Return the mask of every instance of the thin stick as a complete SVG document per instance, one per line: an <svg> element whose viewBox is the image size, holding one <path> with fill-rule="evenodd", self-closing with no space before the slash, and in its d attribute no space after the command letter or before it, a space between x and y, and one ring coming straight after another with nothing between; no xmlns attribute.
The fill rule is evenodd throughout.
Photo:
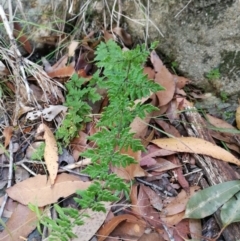
<svg viewBox="0 0 240 241"><path fill-rule="evenodd" d="M146 48L147 46L147 42L149 31L149 17L150 19L149 14L149 0L148 0L147 5L147 16L146 27L146 31L145 44Z"/></svg>
<svg viewBox="0 0 240 241"><path fill-rule="evenodd" d="M4 26L9 37L11 43L14 48L14 50L17 56L15 57L19 60L17 62L19 66L22 75L22 79L25 85L27 91L28 101L30 101L30 98L31 90L28 84L25 73L23 65L21 64L22 60L21 61L22 57L20 51L18 50L16 42L13 36L13 32L12 29L11 29L5 13L3 8L1 4L0 6L0 15L2 19Z"/></svg>
<svg viewBox="0 0 240 241"><path fill-rule="evenodd" d="M10 156L9 157L9 164L8 181L7 188L11 187L12 182L13 168L13 145L12 140L10 140L9 147ZM0 209L0 217L2 217L5 206L8 198L8 194L7 193L4 195L4 199Z"/></svg>
<svg viewBox="0 0 240 241"><path fill-rule="evenodd" d="M21 166L27 171L34 176L37 176L37 174L30 169L24 164L22 162Z"/></svg>
<svg viewBox="0 0 240 241"><path fill-rule="evenodd" d="M175 18L177 18L184 10L184 8L185 10L188 6L192 1L193 0L189 0L189 2L181 9L182 10L178 12L174 17Z"/></svg>
<svg viewBox="0 0 240 241"><path fill-rule="evenodd" d="M118 27L120 27L121 14L119 13L122 13L122 1L120 0L118 0L118 9L119 7L118 12L117 26Z"/></svg>

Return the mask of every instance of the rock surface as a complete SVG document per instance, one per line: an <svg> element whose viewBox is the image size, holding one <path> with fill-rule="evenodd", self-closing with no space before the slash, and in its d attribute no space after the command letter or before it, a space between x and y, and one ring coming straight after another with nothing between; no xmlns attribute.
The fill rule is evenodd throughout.
<svg viewBox="0 0 240 241"><path fill-rule="evenodd" d="M164 37L160 35L154 26L150 23L148 33L150 42L157 39L161 42L159 49L173 61L177 62L179 66L179 70L196 84L209 90L215 90L217 93L224 92L229 95L238 94L240 91L240 40L240 20L239 15L240 9L240 5L239 1L229 0L200 0L196 1L180 0L156 0L154 1L149 1L149 12L150 18L161 31ZM126 10L126 14L133 19L139 19L142 15L140 9L135 7L133 1L125 1ZM129 26L130 32L135 36L144 38L144 33L147 25L136 27L135 23L127 19ZM220 78L210 80L205 76L218 67L220 74Z"/></svg>
<svg viewBox="0 0 240 241"><path fill-rule="evenodd" d="M194 83L208 91L219 94L223 92L232 97L233 95L237 96L240 92L240 26L240 5L239 0L163 0L153 0L149 1L145 0L138 1L128 0L122 0L121 11L123 15L121 19L121 24L127 23L127 29L135 39L145 40L147 31L147 35L148 42L159 40L160 42L159 51L168 57L170 61L175 61L178 65L178 69L182 74L191 79ZM83 1L74 0L72 8L66 5L66 1L58 0L51 2L44 0L23 0L21 1L26 17L26 22L32 22L33 24L24 29L30 29L29 37L35 40L40 36L49 36L49 34L60 34L52 28L60 27L66 19L74 18L86 4L85 19L83 29L87 30L95 28L100 29L103 24L103 1ZM112 23L116 25L117 14L119 7L117 3L113 12L114 0L108 0L105 10L108 26L111 21L110 15L116 14L112 19ZM206 76L215 69L219 69L220 77L209 80ZM24 18L18 10L17 15L23 22ZM149 4L149 19L148 17L148 2ZM8 1L0 0L0 2L6 2Z"/></svg>

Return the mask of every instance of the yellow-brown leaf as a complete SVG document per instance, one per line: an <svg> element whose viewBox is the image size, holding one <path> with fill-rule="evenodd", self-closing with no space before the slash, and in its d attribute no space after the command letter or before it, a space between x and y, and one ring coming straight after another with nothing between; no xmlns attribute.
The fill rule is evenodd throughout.
<svg viewBox="0 0 240 241"><path fill-rule="evenodd" d="M191 137L182 137L180 138L165 138L153 140L152 143L153 143L162 148L168 150L182 152L194 153L198 154L207 155L220 160L238 165L240 165L240 161L234 156L229 152L224 149L205 140L199 138Z"/></svg>

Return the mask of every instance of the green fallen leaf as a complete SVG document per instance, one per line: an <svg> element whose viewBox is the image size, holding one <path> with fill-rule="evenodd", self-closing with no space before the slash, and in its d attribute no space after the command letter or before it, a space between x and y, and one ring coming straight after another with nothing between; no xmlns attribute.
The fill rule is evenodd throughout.
<svg viewBox="0 0 240 241"><path fill-rule="evenodd" d="M225 227L234 222L239 222L240 220L240 192L239 192L235 195L225 203L221 209L221 214L220 214L223 225Z"/></svg>
<svg viewBox="0 0 240 241"><path fill-rule="evenodd" d="M227 201L236 193L240 190L240 181L231 181L223 183L210 187L198 192L194 195L192 197L187 204L186 210L185 213L185 218L190 218L199 219L203 218L212 214L221 206Z"/></svg>

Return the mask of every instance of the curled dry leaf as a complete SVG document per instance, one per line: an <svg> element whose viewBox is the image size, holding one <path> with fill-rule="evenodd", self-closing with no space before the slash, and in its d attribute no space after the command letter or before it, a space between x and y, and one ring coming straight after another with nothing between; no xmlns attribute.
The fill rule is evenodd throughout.
<svg viewBox="0 0 240 241"><path fill-rule="evenodd" d="M158 56L155 51L152 51L151 56L151 60L154 67L156 73L155 78L155 82L159 84L163 87L165 88L165 90L159 91L156 94L158 98L160 107L165 105L171 101L175 92L176 86L173 75L170 73L168 69L164 66L162 62Z"/></svg>
<svg viewBox="0 0 240 241"><path fill-rule="evenodd" d="M103 33L105 42L110 41L108 40L114 39L113 35L106 30L104 28Z"/></svg>
<svg viewBox="0 0 240 241"><path fill-rule="evenodd" d="M28 39L28 38L23 32L23 30L19 23L15 22L13 23L14 29L13 34L16 39L17 39L18 43L20 43L22 47L26 50L28 54L32 54L33 50L30 42Z"/></svg>
<svg viewBox="0 0 240 241"><path fill-rule="evenodd" d="M68 77L72 76L75 72L75 70L73 66L71 65L67 66L65 66L56 70L54 70L48 73L48 76L52 78L56 78L55 77L59 78Z"/></svg>
<svg viewBox="0 0 240 241"><path fill-rule="evenodd" d="M71 41L70 45L68 47L68 56L70 57L74 56L75 51L79 44L79 42L74 40L72 41Z"/></svg>
<svg viewBox="0 0 240 241"><path fill-rule="evenodd" d="M5 149L9 144L12 136L13 131L13 127L12 126L8 126L4 128L3 135L5 137L5 141L4 145Z"/></svg>
<svg viewBox="0 0 240 241"><path fill-rule="evenodd" d="M150 58L153 65L154 69L156 73L159 72L160 68L161 69L163 65L163 63L157 54L156 51L152 51L150 55Z"/></svg>
<svg viewBox="0 0 240 241"><path fill-rule="evenodd" d="M64 198L76 192L76 190L85 190L90 186L91 182L84 182L79 179L79 177L64 173L57 176L56 181L54 186L51 185L50 180L47 180L47 175L38 175L34 177L25 180L7 189L6 191L11 198L19 202L24 205L28 205L30 202L38 207L42 207L56 202L60 197Z"/></svg>
<svg viewBox="0 0 240 241"><path fill-rule="evenodd" d="M207 155L220 160L238 165L240 165L240 161L233 155L229 152L224 149L205 140L199 138L191 137L182 137L180 138L165 138L153 140L152 143L153 143L162 148L167 150L179 152L185 152L198 154Z"/></svg>
<svg viewBox="0 0 240 241"><path fill-rule="evenodd" d="M131 46L132 44L132 40L131 35L127 33L124 29L119 27L115 27L113 30L114 33L118 35L126 46Z"/></svg>
<svg viewBox="0 0 240 241"><path fill-rule="evenodd" d="M53 186L55 179L57 175L58 169L58 150L56 141L54 136L52 132L47 125L43 124L41 124L38 128L37 133L45 132L43 136L45 140L46 145L44 151L44 157L49 174L50 181Z"/></svg>
<svg viewBox="0 0 240 241"><path fill-rule="evenodd" d="M155 81L163 87L165 88L165 90L159 91L156 94L158 98L159 102L159 107L163 106L170 102L172 99L175 92L175 83L171 74L166 68L167 67L163 66L160 72L157 73L155 77Z"/></svg>
<svg viewBox="0 0 240 241"><path fill-rule="evenodd" d="M133 223L136 223L141 225L145 225L145 222L132 215L128 214L123 214L125 215L121 215L114 217L106 224L101 228L100 229L97 234L98 236L98 241L104 241L109 235L121 222L126 221Z"/></svg>
<svg viewBox="0 0 240 241"><path fill-rule="evenodd" d="M238 107L236 111L236 118L237 128L240 129L240 107Z"/></svg>

